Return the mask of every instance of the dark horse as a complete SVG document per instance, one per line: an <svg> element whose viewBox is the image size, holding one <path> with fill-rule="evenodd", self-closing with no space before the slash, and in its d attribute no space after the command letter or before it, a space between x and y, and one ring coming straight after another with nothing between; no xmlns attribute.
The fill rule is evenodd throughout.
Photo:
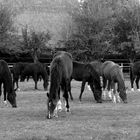
<svg viewBox="0 0 140 140"><path fill-rule="evenodd" d="M37 89L37 83L39 79L40 75L42 77L44 82L43 85L44 89L47 90L48 84L48 74L45 67L44 66L44 65L39 62L35 63L31 63L27 64L22 72L21 77L21 81L24 81L26 77L31 76L32 76L33 79L35 83L35 89Z"/></svg>
<svg viewBox="0 0 140 140"><path fill-rule="evenodd" d="M50 89L48 94L47 92L48 100L47 102L48 110L47 118L51 119L54 114L54 110L56 109L58 102L60 98L60 88L62 89L63 93L63 97L65 98L66 102L66 108L68 113L69 111L68 93L68 88L70 84L70 80L72 73L73 69L72 58L71 54L63 51L61 51L56 53L51 63L50 68Z"/></svg>
<svg viewBox="0 0 140 140"><path fill-rule="evenodd" d="M140 91L139 87L140 73L140 61L134 62L131 60L130 61L130 78L131 86L131 90L134 91L134 86L133 88L134 80L136 80L135 82L136 84L136 88L137 86L138 91Z"/></svg>
<svg viewBox="0 0 140 140"><path fill-rule="evenodd" d="M113 95L112 93L113 98L113 102L116 103L116 95L115 97L116 92L115 83L117 83L118 87L118 89L117 89L119 93L118 99L120 97L124 103L127 103L127 98L125 84L124 80L123 73L119 65L111 61L105 61L102 65L102 69L103 83L103 87L105 90L106 83L108 79L108 90L113 90Z"/></svg>
<svg viewBox="0 0 140 140"><path fill-rule="evenodd" d="M13 86L11 73L9 69L8 65L4 60L0 60L0 97L2 93L1 90L1 86L3 83L4 93L4 99L5 103L7 99L8 100L12 106L13 107L17 107L16 100L16 94L14 89Z"/></svg>
<svg viewBox="0 0 140 140"><path fill-rule="evenodd" d="M82 81L80 96L79 95L80 102L81 100L82 94L84 90L86 82L88 82L88 84L89 84L94 96L95 100L99 103L103 102L102 101L101 96L102 96L102 92L100 83L100 79L99 75L90 63L85 64L85 63L74 61L73 62L73 71L71 80L72 79L73 79L77 81ZM69 89L70 94L71 96L71 89Z"/></svg>
<svg viewBox="0 0 140 140"><path fill-rule="evenodd" d="M15 82L16 84L16 89L20 89L19 88L18 82L22 72L27 64L28 63L19 62L15 64L14 63L12 70L11 68L11 72L13 75L13 85L15 88Z"/></svg>

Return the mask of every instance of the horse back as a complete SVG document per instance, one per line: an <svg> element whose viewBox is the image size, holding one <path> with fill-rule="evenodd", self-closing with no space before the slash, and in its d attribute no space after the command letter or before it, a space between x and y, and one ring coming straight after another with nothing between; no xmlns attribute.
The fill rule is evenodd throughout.
<svg viewBox="0 0 140 140"><path fill-rule="evenodd" d="M38 62L39 63L31 63L27 64L23 72L23 73L27 74L31 74L38 73L36 74L40 73L38 74L44 73L45 69L46 68L42 65L44 64L42 64Z"/></svg>
<svg viewBox="0 0 140 140"><path fill-rule="evenodd" d="M0 60L0 74L1 76L0 77L4 77L6 73L10 74L10 70L6 61L2 60Z"/></svg>
<svg viewBox="0 0 140 140"><path fill-rule="evenodd" d="M51 71L55 65L60 65L62 74L63 76L64 77L69 79L71 77L73 69L72 58L70 54L66 52L62 52L64 51L60 52L56 55L55 56L51 64Z"/></svg>
<svg viewBox="0 0 140 140"><path fill-rule="evenodd" d="M111 61L107 61L103 63L102 68L102 73L105 78L110 79L116 79L116 78L118 74L122 76L122 72L120 66L117 64Z"/></svg>
<svg viewBox="0 0 140 140"><path fill-rule="evenodd" d="M100 76L102 72L102 70L101 72L102 68L102 64L104 64L100 61L95 60L95 61L90 62L90 63L92 66L96 71Z"/></svg>

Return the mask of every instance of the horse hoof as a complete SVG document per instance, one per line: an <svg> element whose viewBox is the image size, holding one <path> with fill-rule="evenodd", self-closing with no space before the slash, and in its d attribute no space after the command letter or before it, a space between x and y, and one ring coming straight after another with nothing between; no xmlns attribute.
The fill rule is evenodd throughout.
<svg viewBox="0 0 140 140"><path fill-rule="evenodd" d="M89 85L87 85L88 90L91 91L91 89Z"/></svg>
<svg viewBox="0 0 140 140"><path fill-rule="evenodd" d="M45 118L50 119L53 118L49 115L46 115L48 116Z"/></svg>
<svg viewBox="0 0 140 140"><path fill-rule="evenodd" d="M97 103L102 103L102 100L98 100L100 101L97 101Z"/></svg>
<svg viewBox="0 0 140 140"><path fill-rule="evenodd" d="M140 89L136 89L139 91L140 93Z"/></svg>
<svg viewBox="0 0 140 140"><path fill-rule="evenodd" d="M20 88L15 89L18 91L20 91Z"/></svg>
<svg viewBox="0 0 140 140"><path fill-rule="evenodd" d="M70 112L70 108L66 108L66 112Z"/></svg>
<svg viewBox="0 0 140 140"><path fill-rule="evenodd" d="M4 105L7 106L7 101L4 101Z"/></svg>
<svg viewBox="0 0 140 140"><path fill-rule="evenodd" d="M131 91L134 92L134 88L131 88Z"/></svg>

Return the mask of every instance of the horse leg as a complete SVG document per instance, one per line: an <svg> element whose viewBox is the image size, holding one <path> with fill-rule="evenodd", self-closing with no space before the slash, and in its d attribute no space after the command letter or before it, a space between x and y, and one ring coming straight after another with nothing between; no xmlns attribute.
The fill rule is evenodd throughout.
<svg viewBox="0 0 140 140"><path fill-rule="evenodd" d="M91 91L90 83L88 81L87 86L88 90Z"/></svg>
<svg viewBox="0 0 140 140"><path fill-rule="evenodd" d="M89 82L90 88L92 90L93 94L94 97L97 102L97 103L101 103L101 102L98 98L96 94L95 96L94 89L94 85L93 87L94 83L93 82Z"/></svg>
<svg viewBox="0 0 140 140"><path fill-rule="evenodd" d="M87 80L83 80L82 82L81 91L79 98L80 102L81 101L82 95L83 92L85 87L86 81Z"/></svg>
<svg viewBox="0 0 140 140"><path fill-rule="evenodd" d="M4 94L4 104L7 105L7 101L6 92L6 86L5 85L7 84L3 84Z"/></svg>
<svg viewBox="0 0 140 140"><path fill-rule="evenodd" d="M60 99L60 89L59 87L58 94L59 100L57 104L57 108L60 113L62 110L62 103Z"/></svg>
<svg viewBox="0 0 140 140"><path fill-rule="evenodd" d="M137 76L133 76L130 78L131 86L131 91L134 91L134 86L133 88L134 81L136 77Z"/></svg>
<svg viewBox="0 0 140 140"><path fill-rule="evenodd" d="M140 91L139 86L139 82L140 76L137 76L136 80L135 83L136 81L137 90Z"/></svg>
<svg viewBox="0 0 140 140"><path fill-rule="evenodd" d="M2 96L1 85L2 83L0 83L0 103L1 101L1 94Z"/></svg>
<svg viewBox="0 0 140 140"><path fill-rule="evenodd" d="M116 96L115 83L114 81L111 81L111 86L112 94L113 98L112 96L113 102L114 103L118 102L117 101Z"/></svg>
<svg viewBox="0 0 140 140"><path fill-rule="evenodd" d="M107 84L107 80L105 78L104 76L102 80L103 81L102 85L103 84L102 88L103 87L102 97L105 101L106 99L106 94L105 89Z"/></svg>
<svg viewBox="0 0 140 140"><path fill-rule="evenodd" d="M73 99L73 97L71 93L71 83L70 81L68 88L69 94L72 101Z"/></svg>
<svg viewBox="0 0 140 140"><path fill-rule="evenodd" d="M39 89L37 87L37 74L35 72L33 79L35 83L35 89Z"/></svg>
<svg viewBox="0 0 140 140"><path fill-rule="evenodd" d="M69 81L66 81L66 84L65 82L63 88L64 92L63 97L64 97L66 102L65 107L66 105L66 111L69 112L70 111L68 99L69 98L68 93L68 91Z"/></svg>
<svg viewBox="0 0 140 140"><path fill-rule="evenodd" d="M111 80L108 80L108 87L107 85L108 95L111 100L112 98L112 93L111 84Z"/></svg>

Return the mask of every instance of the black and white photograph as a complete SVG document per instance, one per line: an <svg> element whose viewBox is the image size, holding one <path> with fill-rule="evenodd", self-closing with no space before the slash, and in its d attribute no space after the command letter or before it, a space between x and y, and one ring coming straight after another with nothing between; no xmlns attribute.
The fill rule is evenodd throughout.
<svg viewBox="0 0 140 140"><path fill-rule="evenodd" d="M140 89L139 85L140 75L140 0L0 0L0 140L140 140Z"/></svg>

